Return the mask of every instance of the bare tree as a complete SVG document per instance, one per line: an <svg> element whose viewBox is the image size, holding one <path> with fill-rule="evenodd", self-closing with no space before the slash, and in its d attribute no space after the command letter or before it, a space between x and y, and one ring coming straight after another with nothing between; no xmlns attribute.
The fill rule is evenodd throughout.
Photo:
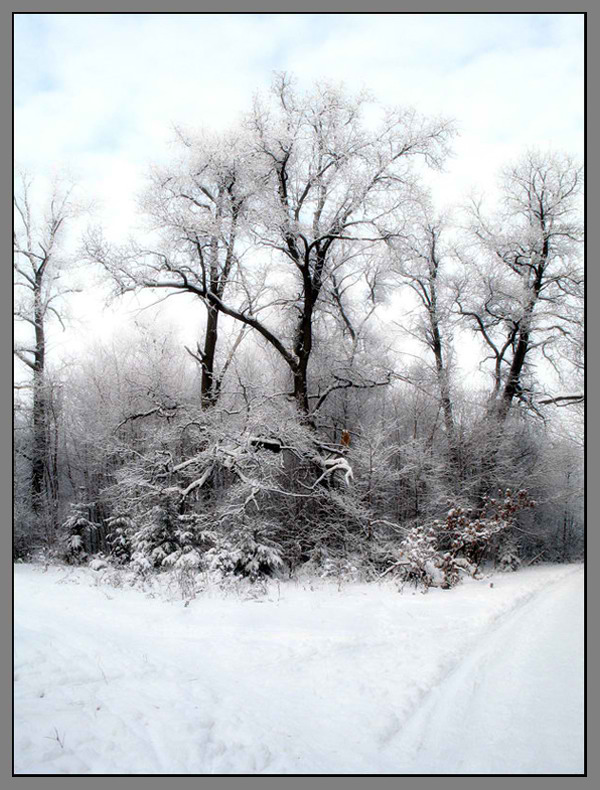
<svg viewBox="0 0 600 790"><path fill-rule="evenodd" d="M30 340L16 340L14 355L31 371L32 405L31 502L34 512L39 514L42 510L50 468L48 422L51 409L51 391L47 378L47 325L54 318L63 324L60 300L75 289L66 284L64 276L65 259L60 245L65 226L76 214L72 186L58 182L54 184L43 215L37 210L32 192L33 180L23 173L14 195L14 257L15 293L15 321L28 327Z"/></svg>
<svg viewBox="0 0 600 790"><path fill-rule="evenodd" d="M392 110L386 113L379 127L372 132L362 121L366 96L348 97L342 91L327 84L317 84L311 93L302 95L295 91L291 79L283 74L274 79L271 103L257 101L247 122L269 186L261 193L262 203L255 233L260 246L275 250L292 270L297 296L286 305L295 315L291 347L294 396L303 412L309 413L308 371L314 340L314 319L323 293L328 290L337 300L341 315L345 317L339 287L351 261L355 270L363 270L373 248L397 233L402 224L404 211L415 195L417 181L411 171L411 159L422 157L430 165L439 167L443 161L452 130L448 121L420 119L412 110ZM346 315L345 325L352 334L352 325Z"/></svg>
<svg viewBox="0 0 600 790"><path fill-rule="evenodd" d="M199 232L197 224L182 235L180 222L171 223L175 234L160 250L111 251L98 238L87 245L89 254L109 268L122 291L150 288L195 294L212 312L225 314L255 330L280 355L292 377L292 395L303 415L310 415L309 366L314 344L315 320L325 288L352 258L357 268L364 265L361 255L396 234L403 223L403 211L417 193L417 180L411 165L415 159L437 168L442 164L453 129L447 121L422 119L412 110L388 110L376 130L369 129L362 119L366 97L351 98L339 89L320 84L304 95L294 89L288 76L280 75L274 80L270 101L256 100L253 110L244 120L238 158L252 186L243 191L248 197L243 207L245 236L252 253L245 266L237 265L235 286L225 294L211 273L205 250L214 251L215 234ZM215 216L216 204L204 191L201 180L191 201L177 188L177 206L183 198L194 217ZM227 259L228 243L221 243L226 257L219 271L231 271L234 261ZM231 208L228 228L232 227L234 213Z"/></svg>
<svg viewBox="0 0 600 790"><path fill-rule="evenodd" d="M450 311L448 288L444 288L444 260L449 254L442 237L449 221L443 216L434 216L430 208L424 203L418 209L413 226L403 239L392 242L393 270L401 284L407 285L416 296L420 308L415 326L410 329L404 327L410 335L424 345L433 356L440 401L449 448L454 447L455 429L450 384L449 359L451 355L451 333L449 325Z"/></svg>
<svg viewBox="0 0 600 790"><path fill-rule="evenodd" d="M183 150L182 156L170 165L151 169L148 186L141 200L142 207L150 221L150 227L158 232L164 253L150 268L148 274L173 274L180 281L178 285L202 298L207 310L206 326L203 343L197 343L195 351L188 350L201 366L201 398L204 408L215 404L218 398L224 371L218 372L215 367L219 333L219 307L239 265L239 234L243 229L248 200L254 187L249 171L251 164L240 144L239 134L219 138L208 135L190 135L178 129L178 140ZM215 299L206 298L201 294L211 294ZM155 287L160 287L155 279Z"/></svg>
<svg viewBox="0 0 600 790"><path fill-rule="evenodd" d="M583 275L580 258L583 235L580 198L583 179L582 170L569 156L529 151L522 160L504 170L502 185L502 206L491 219L485 215L479 202L471 206L472 230L477 243L479 262L468 267L469 287L460 288L456 301L458 309L484 341L494 365L494 385L490 403L490 413L503 425L515 399L532 406L538 386L533 377L533 358L543 358L553 365L557 364L557 352L565 338L571 338L580 328L583 290Z"/></svg>
<svg viewBox="0 0 600 790"><path fill-rule="evenodd" d="M456 304L458 313L481 338L488 353L484 362L492 362L493 388L488 402L485 433L488 439L482 456L480 498L489 491L505 434L507 418L516 403L539 415L539 393L546 389L540 377L545 365L560 371L565 343L579 335L582 320L583 274L580 255L583 238L581 208L582 170L569 156L530 151L518 162L503 171L500 208L489 218L484 212L480 201L471 205L471 229L475 243L474 257L462 259L465 266L464 279L457 289Z"/></svg>

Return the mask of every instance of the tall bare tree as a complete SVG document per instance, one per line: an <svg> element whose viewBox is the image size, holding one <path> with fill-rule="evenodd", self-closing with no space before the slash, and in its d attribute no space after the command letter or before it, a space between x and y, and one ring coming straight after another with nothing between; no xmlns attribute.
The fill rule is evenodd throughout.
<svg viewBox="0 0 600 790"><path fill-rule="evenodd" d="M475 255L465 262L465 279L457 291L456 304L459 313L482 339L493 367L493 385L488 408L488 425L497 446L489 455L489 464L493 465L501 435L512 407L517 401L534 410L544 387L537 377L536 369L543 361L558 367L566 341L578 341L582 320L584 277L581 257L583 237L581 192L583 185L582 168L567 155L529 151L521 160L505 169L502 175L500 208L488 217L480 202L474 202L470 209L471 229L475 243Z"/></svg>
<svg viewBox="0 0 600 790"><path fill-rule="evenodd" d="M438 168L444 159L453 129L448 121L423 119L411 110L387 110L377 128L371 130L363 120L366 97L351 98L340 89L320 84L304 95L295 89L290 78L282 74L274 80L269 100L256 99L252 112L243 120L236 154L253 186L244 193L249 196L243 207L245 238L249 247L248 264L236 268L235 286L223 292L211 275L210 262L216 235L178 221L169 225L174 232L161 249L112 252L97 240L88 245L91 256L102 261L111 271L122 291L151 288L195 294L212 312L225 314L255 330L277 351L291 373L292 394L302 415L310 415L309 365L314 344L315 320L325 288L351 259L357 268L365 264L360 255L383 243L400 230L404 210L417 194L417 178L411 165L416 159ZM219 199L198 180L194 194L186 197L177 189L177 206L183 200L195 218L217 216ZM222 195L229 207L228 228L232 229L235 203L225 186ZM228 243L220 244L225 256L218 271L231 271L227 256ZM182 235L181 225L191 230Z"/></svg>
<svg viewBox="0 0 600 790"><path fill-rule="evenodd" d="M350 97L331 85L318 83L311 92L303 95L296 91L290 78L282 73L273 82L270 103L257 101L248 122L254 145L262 163L269 188L262 192L262 206L254 232L260 245L277 251L293 274L296 296L288 304L295 317L290 345L294 394L302 411L309 413L309 366L314 339L314 320L322 296L327 292L339 297L339 284L350 265L355 271L365 268L375 247L400 231L407 206L415 199L417 180L411 168L412 160L420 158L433 167L441 167L453 129L446 120L420 118L413 110L397 109L386 111L378 127L372 130L363 122L367 96Z"/></svg>
<svg viewBox="0 0 600 790"><path fill-rule="evenodd" d="M444 286L444 260L449 254L443 236L449 221L443 216L435 216L425 202L418 209L412 226L402 239L392 243L393 270L400 283L408 286L416 296L420 308L414 326L408 330L413 338L424 344L433 357L441 407L443 414L446 433L450 447L454 445L455 428L450 385L450 365L451 345L449 288Z"/></svg>
<svg viewBox="0 0 600 790"><path fill-rule="evenodd" d="M201 366L201 398L204 408L214 405L218 398L224 370L215 369L219 335L219 305L235 276L241 254L239 237L244 228L244 218L254 185L248 171L251 164L240 144L239 135L232 134L217 138L206 133L200 136L178 130L178 140L183 154L170 165L152 169L141 203L152 229L158 232L164 253L154 270L175 275L183 289L198 295L205 293L213 295L216 301L203 298L207 312L204 340L197 343L195 351L188 350Z"/></svg>
<svg viewBox="0 0 600 790"><path fill-rule="evenodd" d="M62 325L61 299L74 290L65 282L64 275L66 259L61 248L61 239L66 225L76 214L72 186L55 181L44 212L37 207L33 193L33 180L23 173L14 193L14 238L15 320L28 328L28 339L21 339L20 333L14 348L14 355L31 371L32 407L31 489L31 504L35 513L41 513L47 492L49 469L49 448L48 423L51 407L51 391L47 378L47 328L50 321L56 318Z"/></svg>

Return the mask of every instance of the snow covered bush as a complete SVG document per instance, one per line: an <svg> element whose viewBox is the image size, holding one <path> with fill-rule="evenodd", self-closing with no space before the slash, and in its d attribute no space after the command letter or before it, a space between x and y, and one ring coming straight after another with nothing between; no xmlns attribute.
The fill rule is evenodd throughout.
<svg viewBox="0 0 600 790"><path fill-rule="evenodd" d="M504 493L499 489L497 498L486 497L478 511L459 507L452 508L448 513L442 530L450 546L451 552L454 556L461 555L477 568L481 563L490 548L496 548L499 540L510 541L510 529L515 525L517 514L521 511L533 508L536 504L522 488L515 494L508 488Z"/></svg>
<svg viewBox="0 0 600 790"><path fill-rule="evenodd" d="M206 517L196 514L179 514L177 508L177 497L167 490L163 493L160 503L151 509L141 527L134 532L131 539L132 545L132 567L143 573L153 569L167 568L196 569L202 565L202 556L207 549L215 543L216 534L203 528L206 523Z"/></svg>
<svg viewBox="0 0 600 790"><path fill-rule="evenodd" d="M304 579L313 578L335 580L338 584L362 581L377 577L366 557L366 553L349 552L332 549L325 544L319 544L310 553L310 557L298 570L296 577Z"/></svg>
<svg viewBox="0 0 600 790"><path fill-rule="evenodd" d="M135 526L133 521L129 516L123 515L115 515L106 519L107 529L107 542L111 556L118 564L127 565L131 559L132 546L131 545L131 539Z"/></svg>
<svg viewBox="0 0 600 790"><path fill-rule="evenodd" d="M243 525L234 529L231 534L226 536L217 546L206 553L206 559L209 569L223 576L233 575L245 577L252 581L256 581L261 578L274 576L284 569L284 562L281 555L281 546L267 536L268 525L263 524L259 526Z"/></svg>
<svg viewBox="0 0 600 790"><path fill-rule="evenodd" d="M335 579L339 582L348 582L357 581L362 578L361 565L360 561L354 561L344 558L327 558L323 564L320 576L323 578L331 578Z"/></svg>
<svg viewBox="0 0 600 790"><path fill-rule="evenodd" d="M91 570L98 572L103 571L109 568L109 564L103 556L100 555L93 558L89 561L88 566Z"/></svg>
<svg viewBox="0 0 600 790"><path fill-rule="evenodd" d="M478 512L457 506L449 509L444 524L437 520L428 526L419 525L411 529L400 545L399 558L385 573L393 570L401 580L428 588L433 586L447 589L457 584L461 577L461 573L476 574L490 544L500 535L508 535L519 511L535 506L525 490L521 490L515 494L510 490L499 492L498 499L486 498L483 505ZM516 569L519 563L515 554L506 552L506 563Z"/></svg>
<svg viewBox="0 0 600 790"><path fill-rule="evenodd" d="M498 567L503 572L512 572L518 570L521 566L521 561L516 543L514 541L510 541L505 544L499 553L498 562Z"/></svg>
<svg viewBox="0 0 600 790"><path fill-rule="evenodd" d="M178 515L174 536L177 546L162 562L162 568L170 568L175 582L183 600L190 601L202 587L199 571L207 568L206 552L216 544L218 538L215 532L203 529L205 519L197 514Z"/></svg>
<svg viewBox="0 0 600 790"><path fill-rule="evenodd" d="M160 504L153 507L146 516L142 524L132 536L132 558L131 565L138 571L143 573L160 567L165 559L177 549L174 533L177 515L172 502L166 495Z"/></svg>
<svg viewBox="0 0 600 790"><path fill-rule="evenodd" d="M214 531L205 529L206 517L196 514L182 514L176 516L173 538L175 548L162 562L163 567L171 567L182 570L199 569L204 563L203 556L208 549L214 546L218 538Z"/></svg>
<svg viewBox="0 0 600 790"><path fill-rule="evenodd" d="M389 569L395 569L398 577L401 581L410 583L427 589L431 587L439 587L447 589L457 584L460 578L460 571L470 571L469 565L460 558L455 557L451 552L442 552L439 548L439 531L436 524L432 526L418 526L412 529L402 543L399 552L399 561Z"/></svg>
<svg viewBox="0 0 600 790"><path fill-rule="evenodd" d="M70 513L62 525L63 535L60 542L61 548L61 558L69 564L82 564L88 560L91 534L98 530L99 525L89 520L88 515L91 505L84 503L71 503L70 508Z"/></svg>

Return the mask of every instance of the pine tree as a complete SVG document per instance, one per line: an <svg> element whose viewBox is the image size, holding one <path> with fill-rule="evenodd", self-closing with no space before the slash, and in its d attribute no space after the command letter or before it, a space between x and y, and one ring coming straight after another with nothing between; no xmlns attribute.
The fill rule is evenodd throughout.
<svg viewBox="0 0 600 790"><path fill-rule="evenodd" d="M92 536L97 532L99 525L89 520L88 515L93 505L86 503L71 503L70 508L70 514L63 523L62 554L66 562L73 564L80 564L86 561L91 553L92 541Z"/></svg>

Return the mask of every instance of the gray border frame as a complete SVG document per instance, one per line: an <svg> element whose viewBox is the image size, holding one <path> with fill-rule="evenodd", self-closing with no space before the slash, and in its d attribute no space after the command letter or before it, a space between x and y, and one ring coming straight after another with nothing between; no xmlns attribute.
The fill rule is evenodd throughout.
<svg viewBox="0 0 600 790"><path fill-rule="evenodd" d="M350 777L141 777L137 776L75 777L72 785L67 777L12 776L12 640L2 639L2 682L0 692L2 736L0 740L0 776L3 788L17 786L23 790L37 785L48 790L76 787L160 790L174 781L181 787L224 789L234 785L250 790L300 787L333 790L352 788L428 788L437 784L446 790L501 787L550 790L592 784L594 775L600 779L600 769L595 751L588 751L587 777ZM42 0L35 3L13 0L10 9L3 5L0 10L0 43L3 133L0 137L3 150L0 165L3 183L11 185L2 191L2 239L8 240L11 226L12 127L10 123L12 102L12 13L23 13L117 13L123 10L122 4L113 0L97 3L86 0L64 0L55 4ZM11 515L8 504L11 500L12 395L8 391L7 379L3 379L0 403L3 418L0 424L2 443L0 479L5 527L1 532L3 562L7 566L1 576L3 629L12 633L12 614ZM365 4L354 0L328 0L324 2L294 3L289 0L234 0L227 3L217 0L177 0L170 12L224 13L364 13ZM472 3L458 2L451 8L440 0L402 1L376 0L368 3L368 13L394 12L441 13L520 13L524 9L516 2L500 5L480 0L475 9ZM526 13L587 13L587 41L594 43L599 13L591 0L579 1L576 11L565 10L566 4L551 0L529 0ZM598 695L592 683L598 654L598 631L588 619L588 731L597 734ZM0 269L2 279L0 321L3 339L13 337L9 309L12 302L12 289L9 283L9 265ZM593 146L588 146L587 168L588 182L588 205L597 206L598 182L593 177L598 166ZM588 469L595 470L593 455L600 443L593 407L588 409ZM164 4L154 0L128 0L126 12L164 12ZM594 80L588 78L588 128L597 133L598 104L593 93ZM588 616L596 607L598 581L587 573ZM588 562L598 554L597 530L588 530ZM594 46L588 46L587 76L596 76L597 57ZM587 390L588 396L596 391L597 366L591 364ZM600 271L591 265L588 272L592 277L592 292L596 294ZM588 336L596 337L597 331L589 328L599 321L594 310L588 317ZM595 497L590 490L587 513L597 514ZM2 361L9 365L9 347L2 344ZM595 362L595 349L588 343L589 361ZM587 247L593 249L593 239Z"/></svg>

